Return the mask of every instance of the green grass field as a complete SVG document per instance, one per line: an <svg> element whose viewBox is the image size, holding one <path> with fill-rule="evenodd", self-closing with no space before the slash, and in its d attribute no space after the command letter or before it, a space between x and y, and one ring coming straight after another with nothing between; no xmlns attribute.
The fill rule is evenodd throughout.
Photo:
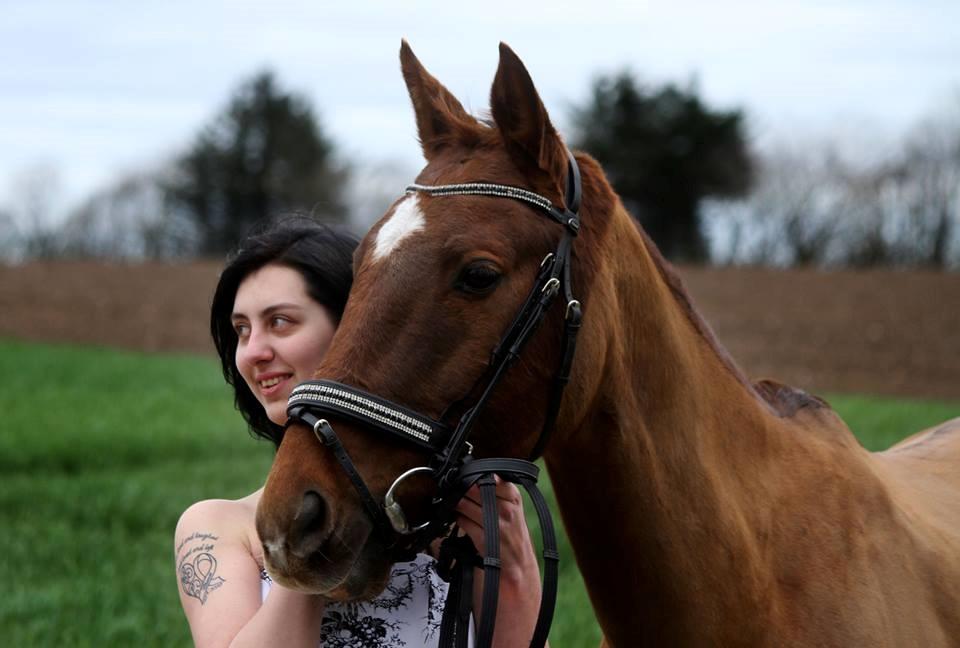
<svg viewBox="0 0 960 648"><path fill-rule="evenodd" d="M0 626L5 646L189 646L189 631L178 605L171 538L179 514L193 501L214 497L238 498L261 486L272 456L271 446L248 437L213 359L0 341L0 373L6 377L0 395L0 476L0 558L5 589L0 599ZM838 396L829 399L869 449L882 449L903 435L960 414L960 404ZM600 636L565 538L561 538L562 550L560 596L550 643L559 647L596 645ZM543 490L552 498L549 483Z"/></svg>

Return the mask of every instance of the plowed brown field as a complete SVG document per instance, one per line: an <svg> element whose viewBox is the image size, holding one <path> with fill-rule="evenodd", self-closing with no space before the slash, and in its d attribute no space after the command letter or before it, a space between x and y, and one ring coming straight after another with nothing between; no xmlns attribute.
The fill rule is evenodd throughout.
<svg viewBox="0 0 960 648"><path fill-rule="evenodd" d="M771 377L813 392L850 392L960 399L960 274L908 271L842 271L681 268L681 273L695 302L731 354L752 378ZM59 262L0 267L0 337L105 345L144 350L213 353L207 330L208 306L220 264L205 262L182 264L115 264Z"/></svg>

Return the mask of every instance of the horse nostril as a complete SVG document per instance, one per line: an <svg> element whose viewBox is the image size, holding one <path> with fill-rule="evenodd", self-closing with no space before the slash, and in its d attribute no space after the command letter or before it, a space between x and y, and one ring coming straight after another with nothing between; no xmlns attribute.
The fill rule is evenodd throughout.
<svg viewBox="0 0 960 648"><path fill-rule="evenodd" d="M327 507L325 501L319 493L311 490L305 492L298 512L294 519L290 542L291 552L303 558L319 549L328 534L325 530L327 515Z"/></svg>
<svg viewBox="0 0 960 648"><path fill-rule="evenodd" d="M326 516L326 506L324 501L320 494L311 490L305 492L303 498L300 509L295 517L295 529L301 533L307 534L318 531L323 527Z"/></svg>

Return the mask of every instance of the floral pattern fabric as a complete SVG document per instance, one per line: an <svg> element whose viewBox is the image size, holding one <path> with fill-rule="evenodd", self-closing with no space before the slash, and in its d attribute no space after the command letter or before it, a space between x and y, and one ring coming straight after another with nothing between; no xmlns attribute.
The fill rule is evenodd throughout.
<svg viewBox="0 0 960 648"><path fill-rule="evenodd" d="M327 604L323 618L321 644L322 648L406 648L435 647L438 639L442 612L447 592L447 584L441 580L436 572L434 559L421 554L415 561L394 565L389 583L381 595L371 601ZM261 571L261 598L266 599L272 582L265 571Z"/></svg>

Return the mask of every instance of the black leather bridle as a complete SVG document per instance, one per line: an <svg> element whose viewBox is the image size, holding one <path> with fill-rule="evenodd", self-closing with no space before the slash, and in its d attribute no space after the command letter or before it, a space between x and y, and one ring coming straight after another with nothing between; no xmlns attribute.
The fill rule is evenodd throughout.
<svg viewBox="0 0 960 648"><path fill-rule="evenodd" d="M552 520L545 500L536 485L539 469L531 462L542 454L553 428L570 372L582 317L581 303L573 297L570 270L573 241L580 229L581 180L577 162L568 151L568 168L564 207L558 207L539 194L518 187L480 182L434 186L411 184L406 193L423 193L434 197L466 195L501 197L524 202L542 211L565 228L555 251L543 259L534 285L512 323L493 351L488 368L465 399L479 394L463 412L455 426L430 418L354 387L327 380L306 381L294 388L288 400L289 423L300 421L311 427L319 441L331 450L353 484L377 530L401 560L421 551L435 538L447 535L440 548L438 573L451 583L440 629L439 646L466 647L474 567L484 567L483 613L477 627L477 648L491 646L499 586L499 533L494 474L526 488L538 514L543 538L544 577L540 611L530 647L544 646L553 617L557 588L558 553ZM468 437L478 415L509 367L514 363L562 289L566 306L560 365L552 381L544 425L528 459L510 458L475 458ZM394 480L381 506L370 492L325 416L335 416L365 427L378 429L433 453L427 465L408 470ZM412 527L393 494L401 482L416 473L429 473L438 484L428 521ZM479 485L483 515L484 553L481 559L469 538L449 532L455 518L454 507L473 484Z"/></svg>

